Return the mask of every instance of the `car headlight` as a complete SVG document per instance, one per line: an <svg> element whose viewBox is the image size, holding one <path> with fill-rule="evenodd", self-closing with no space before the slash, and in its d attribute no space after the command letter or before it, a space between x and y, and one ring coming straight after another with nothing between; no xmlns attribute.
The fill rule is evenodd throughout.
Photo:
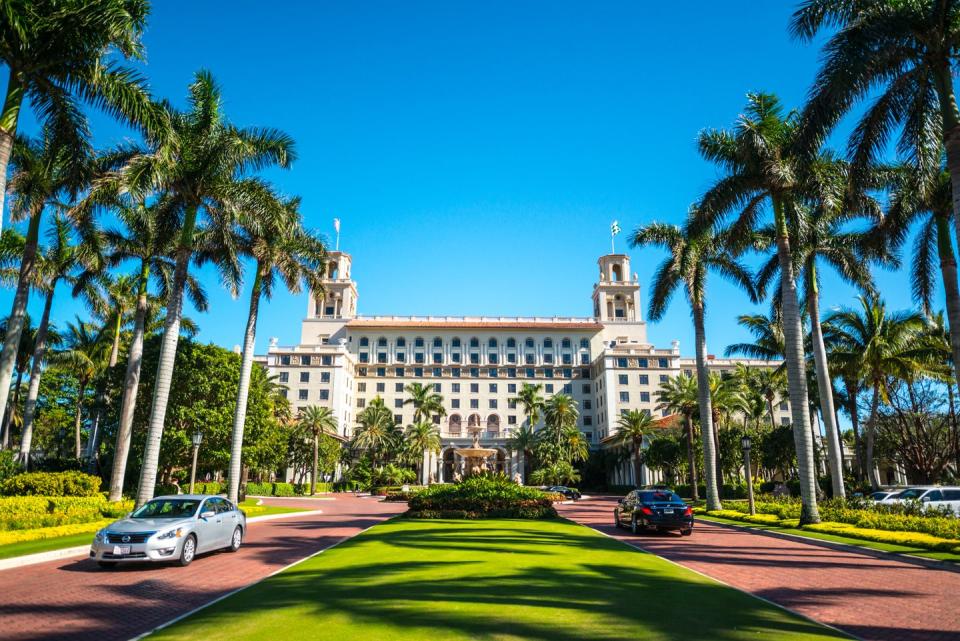
<svg viewBox="0 0 960 641"><path fill-rule="evenodd" d="M105 541L106 537L106 533L105 529L101 529L96 532L94 537L95 542L101 543Z"/></svg>
<svg viewBox="0 0 960 641"><path fill-rule="evenodd" d="M161 534L157 535L157 540L165 540L182 537L182 528L178 528L173 530L170 530Z"/></svg>

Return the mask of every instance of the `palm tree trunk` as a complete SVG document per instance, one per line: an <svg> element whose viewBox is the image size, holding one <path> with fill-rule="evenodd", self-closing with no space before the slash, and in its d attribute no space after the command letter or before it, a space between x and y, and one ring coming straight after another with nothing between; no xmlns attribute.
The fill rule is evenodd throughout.
<svg viewBox="0 0 960 641"><path fill-rule="evenodd" d="M24 469L28 468L31 448L33 427L37 401L42 373L42 368L46 350L46 341L50 314L56 281L49 283L49 289L46 295L42 314L36 335L28 390L24 405L23 424L18 461L23 465Z"/></svg>
<svg viewBox="0 0 960 641"><path fill-rule="evenodd" d="M2 445L0 449L5 449L12 444L12 438L13 418L20 401L20 391L22 383L23 371L18 369L17 378L14 387L14 396L8 404L3 419L3 423L0 429L2 432Z"/></svg>
<svg viewBox="0 0 960 641"><path fill-rule="evenodd" d="M951 437L954 453L954 469L955 476L960 474L960 430L958 426L955 403L955 394L953 384L948 384L948 395L951 431Z"/></svg>
<svg viewBox="0 0 960 641"><path fill-rule="evenodd" d="M124 382L124 387L111 477L109 501L118 501L122 499L126 468L132 437L132 425L136 406L143 354L145 323L148 302L147 289L149 281L149 263L143 262L141 269L137 305L135 313L132 341L130 347Z"/></svg>
<svg viewBox="0 0 960 641"><path fill-rule="evenodd" d="M723 457L720 446L719 434L721 421L719 414L714 408L713 425L713 437L716 456L716 475L718 490L722 496L723 487L725 482L723 470Z"/></svg>
<svg viewBox="0 0 960 641"><path fill-rule="evenodd" d="M835 421L836 415L833 394L833 390L822 332L819 307L819 295L817 285L817 278L814 266L810 265L808 270L807 297L808 308L811 324L812 347L824 430L827 442L829 468L831 480L832 497L845 498L845 490L843 482L843 464L837 428Z"/></svg>
<svg viewBox="0 0 960 641"><path fill-rule="evenodd" d="M25 92L25 89L16 70L11 68L8 80L8 85L3 107L0 113L0 231L2 231L2 214L4 209L8 167L16 132L20 110Z"/></svg>
<svg viewBox="0 0 960 641"><path fill-rule="evenodd" d="M15 367L20 340L24 325L30 288L35 268L41 210L33 213L30 217L12 310L7 321L7 329L0 355L0 408L7 408L9 397L10 385ZM8 430L3 437L9 441ZM2 122L0 122L0 130L2 130Z"/></svg>
<svg viewBox="0 0 960 641"><path fill-rule="evenodd" d="M820 522L816 494L817 487L809 413L809 401L807 392L802 327L789 238L782 202L776 197L773 201L777 233L777 248L781 274L781 302L786 353L788 392L790 400L801 493L801 525Z"/></svg>
<svg viewBox="0 0 960 641"><path fill-rule="evenodd" d="M866 464L868 477L872 490L876 491L880 489L880 480L874 457L875 433L876 422L878 417L879 401L880 391L879 382L875 382L871 406L871 413L866 428Z"/></svg>
<svg viewBox="0 0 960 641"><path fill-rule="evenodd" d="M687 454L689 470L689 478L691 486L692 498L695 502L699 500L698 483L696 468L696 460L693 443L694 439L694 428L692 418L689 414L685 415L687 438Z"/></svg>
<svg viewBox="0 0 960 641"><path fill-rule="evenodd" d="M712 510L722 509L717 482L717 453L715 448L712 404L710 398L709 375L707 364L707 352L704 322L704 311L702 305L692 303L695 329L695 342L699 407L701 420L701 430L703 446L707 509Z"/></svg>
<svg viewBox="0 0 960 641"><path fill-rule="evenodd" d="M958 273L956 259L949 234L949 224L947 218L935 213L935 219L938 253L940 264L941 275L945 293L947 318L950 337L951 353L954 365L960 364L960 285L958 285ZM960 386L960 369L954 366L954 378Z"/></svg>
<svg viewBox="0 0 960 641"><path fill-rule="evenodd" d="M74 429L75 449L75 458L79 460L81 457L81 434L82 412L82 404L85 396L86 382L79 384L78 393L75 409Z"/></svg>
<svg viewBox="0 0 960 641"><path fill-rule="evenodd" d="M319 433L315 431L313 437L313 460L311 478L311 485L310 494L313 495L316 493L316 489L318 470L318 449Z"/></svg>
<svg viewBox="0 0 960 641"><path fill-rule="evenodd" d="M941 112L943 141L946 153L946 164L951 178L954 230L957 243L960 248L960 116L954 92L952 76L952 69L946 63L934 78L938 95L938 101ZM960 344L960 326L955 326L951 319L950 323L951 341L954 345Z"/></svg>
<svg viewBox="0 0 960 641"><path fill-rule="evenodd" d="M774 409L773 397L767 398L768 412L771 430L775 429L776 425Z"/></svg>
<svg viewBox="0 0 960 641"><path fill-rule="evenodd" d="M641 487L642 467L643 467L642 458L642 451L639 443L634 439L633 465L634 469L634 479L636 487Z"/></svg>
<svg viewBox="0 0 960 641"><path fill-rule="evenodd" d="M117 318L114 330L114 336L109 359L108 366L111 370L116 366L118 359L121 333L122 319L122 313L118 310Z"/></svg>
<svg viewBox="0 0 960 641"><path fill-rule="evenodd" d="M158 367L150 418L146 438L146 442L136 503L137 507L141 506L152 498L155 490L160 448L179 338L184 288L190 260L193 253L193 235L197 214L197 207L193 206L186 215L177 248L174 275L168 298L164 332L160 349Z"/></svg>
<svg viewBox="0 0 960 641"><path fill-rule="evenodd" d="M261 266L258 261L255 278L251 292L248 315L245 331L237 399L236 403L232 435L230 465L228 476L228 499L236 503L239 491L239 479L242 460L242 452L245 421L253 362L257 319L262 286L261 271ZM315 478L313 484L315 488Z"/></svg>
<svg viewBox="0 0 960 641"><path fill-rule="evenodd" d="M858 481L862 483L865 477L863 458L863 450L860 436L859 423L859 416L857 398L859 392L857 383L853 379L845 378L844 383L847 392L848 404L847 410L851 418L851 425L854 437L854 453L855 471Z"/></svg>

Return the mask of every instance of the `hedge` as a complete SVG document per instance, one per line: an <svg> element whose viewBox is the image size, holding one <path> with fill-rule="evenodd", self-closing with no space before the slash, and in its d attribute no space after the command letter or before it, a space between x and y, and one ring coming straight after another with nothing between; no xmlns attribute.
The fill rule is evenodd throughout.
<svg viewBox="0 0 960 641"><path fill-rule="evenodd" d="M409 510L406 515L412 518L452 518L463 519L486 518L516 518L531 519L555 517L557 513L550 498L538 489L518 485L502 475L492 477L480 476L471 477L458 484L432 486L422 491L413 493L409 500Z"/></svg>
<svg viewBox="0 0 960 641"><path fill-rule="evenodd" d="M118 518L132 510L133 501L108 503L102 495L92 497L40 497L36 496L4 497L0 498L0 530L22 530L91 522L99 520L105 517Z"/></svg>
<svg viewBox="0 0 960 641"><path fill-rule="evenodd" d="M99 495L101 481L100 477L74 471L66 472L36 472L20 474L7 479L0 486L0 495L7 496L85 497L90 497Z"/></svg>
<svg viewBox="0 0 960 641"><path fill-rule="evenodd" d="M93 533L110 524L113 519L104 519L86 523L10 531L0 531L0 545L5 545L43 540L86 533Z"/></svg>
<svg viewBox="0 0 960 641"><path fill-rule="evenodd" d="M310 484L272 483L262 483L248 482L245 487L245 494L248 496L279 496L283 497L308 495L310 490ZM317 493L328 493L334 491L334 484L321 482L318 482L316 486Z"/></svg>

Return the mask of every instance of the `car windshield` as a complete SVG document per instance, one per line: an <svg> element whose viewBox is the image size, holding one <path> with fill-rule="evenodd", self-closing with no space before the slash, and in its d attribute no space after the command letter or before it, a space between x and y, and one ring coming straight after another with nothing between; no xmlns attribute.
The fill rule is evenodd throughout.
<svg viewBox="0 0 960 641"><path fill-rule="evenodd" d="M880 501L886 498L892 494L888 492L875 492L870 495L871 500Z"/></svg>
<svg viewBox="0 0 960 641"><path fill-rule="evenodd" d="M921 488L910 488L903 491L896 495L896 498L901 499L914 499L918 498L922 495L928 491L928 490Z"/></svg>
<svg viewBox="0 0 960 641"><path fill-rule="evenodd" d="M683 501L676 493L669 491L649 491L639 493L639 500L643 502L671 502L678 503Z"/></svg>
<svg viewBox="0 0 960 641"><path fill-rule="evenodd" d="M195 512L200 502L195 499L156 499L148 502L132 514L132 518L184 518L192 516Z"/></svg>

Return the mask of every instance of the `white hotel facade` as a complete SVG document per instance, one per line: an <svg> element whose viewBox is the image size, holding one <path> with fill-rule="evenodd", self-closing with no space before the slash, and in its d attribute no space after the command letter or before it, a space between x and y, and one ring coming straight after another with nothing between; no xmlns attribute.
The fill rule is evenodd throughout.
<svg viewBox="0 0 960 641"><path fill-rule="evenodd" d="M480 430L481 444L498 450L496 469L511 475L519 472L519 457L506 449L505 442L524 421L522 410L510 401L524 383L541 384L545 398L558 392L572 395L580 407L579 426L592 448L600 448L616 431L616 419L623 410L640 409L664 417L657 407L657 389L667 378L694 371L695 359L681 356L678 340L665 349L650 344L642 315L638 277L631 272L628 255L606 254L598 259L599 273L592 294L592 317L521 317L363 316L358 314L358 288L351 276L351 256L344 252L330 252L323 293L311 292L298 346L281 346L272 338L266 356L258 358L287 388L293 411L311 405L332 407L341 437L350 438L359 412L378 395L393 412L398 425L412 422L413 406L402 403L407 397L403 387L414 382L430 384L443 396L446 416L433 418L442 436L442 451L427 456L423 480L450 480L459 464L454 448L469 445L471 432ZM739 359L711 359L711 368L732 371L738 362L763 367L768 362ZM628 460L615 473L615 482L632 483L633 467ZM781 402L779 420L790 421L787 405Z"/></svg>

